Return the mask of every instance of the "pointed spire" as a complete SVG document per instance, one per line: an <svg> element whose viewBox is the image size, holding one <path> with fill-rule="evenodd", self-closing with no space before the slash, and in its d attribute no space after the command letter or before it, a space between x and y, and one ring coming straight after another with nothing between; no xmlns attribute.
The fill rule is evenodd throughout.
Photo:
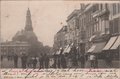
<svg viewBox="0 0 120 79"><path fill-rule="evenodd" d="M33 31L32 22L31 18L31 14L29 8L28 8L26 16L26 21L25 30L28 31Z"/></svg>

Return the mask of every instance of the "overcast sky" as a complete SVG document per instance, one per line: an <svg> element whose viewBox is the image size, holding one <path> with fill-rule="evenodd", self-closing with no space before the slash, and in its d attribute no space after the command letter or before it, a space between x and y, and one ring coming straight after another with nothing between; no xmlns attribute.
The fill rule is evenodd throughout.
<svg viewBox="0 0 120 79"><path fill-rule="evenodd" d="M55 36L56 32L60 30L60 27L61 29L63 25L66 25L66 20L68 15L75 9L79 9L80 7L80 1L62 1L58 0L60 1L29 1L2 1L1 4L1 18L2 34L2 38L4 41L7 40L11 40L11 39L15 34L16 32L21 30L24 29L25 25L26 16L26 12L29 6L31 13L32 17L32 22L35 34L36 34L39 40L39 41L43 42L44 45L47 45L52 46L53 44L54 38L54 34ZM60 24L63 23L62 25Z"/></svg>

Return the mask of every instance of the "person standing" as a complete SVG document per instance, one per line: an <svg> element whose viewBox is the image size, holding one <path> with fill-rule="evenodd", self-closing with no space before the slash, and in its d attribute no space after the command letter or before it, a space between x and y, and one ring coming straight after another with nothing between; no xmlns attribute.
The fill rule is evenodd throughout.
<svg viewBox="0 0 120 79"><path fill-rule="evenodd" d="M3 59L3 55L1 55L1 62Z"/></svg>
<svg viewBox="0 0 120 79"><path fill-rule="evenodd" d="M98 56L96 54L95 59L95 63L94 61L95 68L98 68Z"/></svg>
<svg viewBox="0 0 120 79"><path fill-rule="evenodd" d="M37 63L37 59L38 58L34 57L33 62L33 67L35 70Z"/></svg>
<svg viewBox="0 0 120 79"><path fill-rule="evenodd" d="M81 67L82 68L84 68L85 64L85 59L83 54L81 57L80 55Z"/></svg>
<svg viewBox="0 0 120 79"><path fill-rule="evenodd" d="M22 68L26 68L27 58L26 54L23 54L21 58L22 64Z"/></svg>
<svg viewBox="0 0 120 79"><path fill-rule="evenodd" d="M18 66L17 67L18 63L18 57L16 53L14 56L14 67L17 68Z"/></svg>
<svg viewBox="0 0 120 79"><path fill-rule="evenodd" d="M41 52L41 55L39 57L39 67L40 69L43 68L43 54Z"/></svg>
<svg viewBox="0 0 120 79"><path fill-rule="evenodd" d="M49 59L48 55L45 54L45 68L48 68L49 66Z"/></svg>
<svg viewBox="0 0 120 79"><path fill-rule="evenodd" d="M32 68L33 67L32 64L33 62L32 57L28 57L27 60L27 64L28 68Z"/></svg>
<svg viewBox="0 0 120 79"><path fill-rule="evenodd" d="M52 55L54 56L54 62L53 67L56 68L57 60L57 56L56 55Z"/></svg>
<svg viewBox="0 0 120 79"><path fill-rule="evenodd" d="M74 67L78 67L77 54L77 50L74 44L73 47L71 49L72 53L71 51L72 55L71 53L72 57L72 66Z"/></svg>
<svg viewBox="0 0 120 79"><path fill-rule="evenodd" d="M66 62L65 56L63 55L61 55L61 66L62 68L66 68L67 67Z"/></svg>
<svg viewBox="0 0 120 79"><path fill-rule="evenodd" d="M95 55L93 54L91 54L90 57L91 68L92 68L96 67L94 65L95 59Z"/></svg>
<svg viewBox="0 0 120 79"><path fill-rule="evenodd" d="M106 54L106 59L105 60L108 67L112 67L112 58L113 58L111 54L109 53Z"/></svg>

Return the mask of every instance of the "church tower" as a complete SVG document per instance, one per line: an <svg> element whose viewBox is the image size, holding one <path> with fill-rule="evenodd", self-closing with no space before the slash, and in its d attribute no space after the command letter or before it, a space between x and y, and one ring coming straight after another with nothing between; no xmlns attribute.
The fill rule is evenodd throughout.
<svg viewBox="0 0 120 79"><path fill-rule="evenodd" d="M26 16L26 22L25 27L25 31L33 31L32 22L31 18L31 14L29 8L28 8Z"/></svg>

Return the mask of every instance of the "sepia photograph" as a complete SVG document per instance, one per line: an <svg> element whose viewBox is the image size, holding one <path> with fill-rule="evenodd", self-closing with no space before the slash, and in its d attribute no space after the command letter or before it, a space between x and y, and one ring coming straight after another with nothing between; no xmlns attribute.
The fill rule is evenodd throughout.
<svg viewBox="0 0 120 79"><path fill-rule="evenodd" d="M9 0L7 1L4 0L0 1L0 65L1 69L8 69L10 68L21 69L67 69L69 68L74 69L78 68L79 69L108 69L115 68L119 69L120 67L120 2L86 2L88 1L83 2L78 0L73 1L61 0L49 0L51 1L41 0L42 1L37 0L33 1L34 0L15 0L11 1ZM7 79L11 79L9 78L4 78Z"/></svg>

